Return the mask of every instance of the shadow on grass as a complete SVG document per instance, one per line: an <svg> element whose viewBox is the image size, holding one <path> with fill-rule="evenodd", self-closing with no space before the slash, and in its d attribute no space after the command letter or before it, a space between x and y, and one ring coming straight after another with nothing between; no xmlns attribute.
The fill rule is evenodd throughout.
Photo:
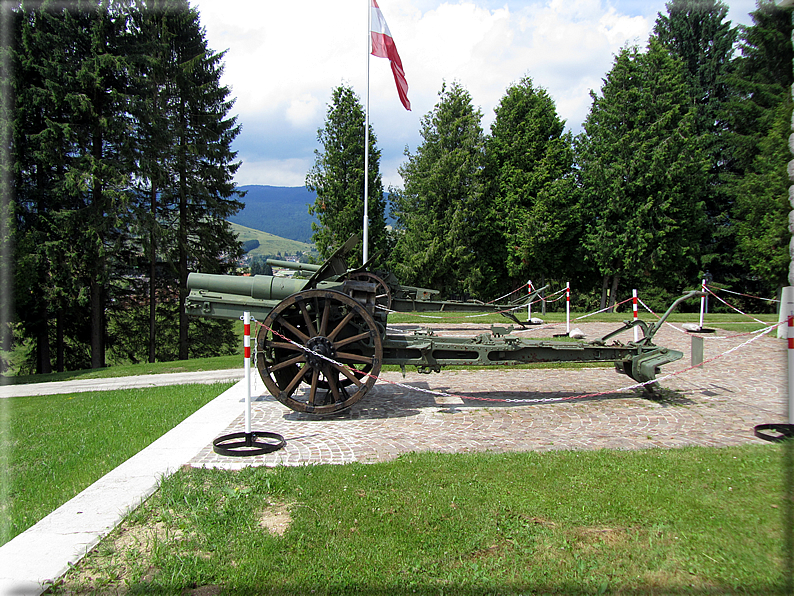
<svg viewBox="0 0 794 596"><path fill-rule="evenodd" d="M476 587L448 584L409 584L405 586L333 585L294 586L270 586L266 584L223 586L211 584L186 586L180 591L175 591L173 587L160 587L147 584L132 584L116 590L108 585L107 592L90 590L78 585L69 586L68 582L59 584L45 594L131 594L199 596L239 596L268 595L277 596L310 595L319 596L352 594L364 596L380 596L453 595L457 596L536 595L564 594L568 595L619 594L623 596L709 596L739 594L752 594L756 596L777 596L790 593L782 586L737 585L733 586L666 586L662 584L642 585L634 587L612 586L607 583L600 586L569 584L560 585L542 584L489 585L481 587ZM29 592L19 591L20 596ZM15 596L13 591L8 596Z"/></svg>

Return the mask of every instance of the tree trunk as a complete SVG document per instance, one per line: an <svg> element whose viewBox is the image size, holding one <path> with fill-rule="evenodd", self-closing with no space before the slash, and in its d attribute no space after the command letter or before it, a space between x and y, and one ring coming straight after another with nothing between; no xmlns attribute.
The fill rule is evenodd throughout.
<svg viewBox="0 0 794 596"><path fill-rule="evenodd" d="M149 350L148 363L154 363L156 359L156 246L156 233L155 233L157 209L156 185L153 182L151 193L151 206L152 220L150 234L150 267L149 290Z"/></svg>
<svg viewBox="0 0 794 596"><path fill-rule="evenodd" d="M91 363L92 369L101 368L105 367L104 350L103 303L102 288L96 279L91 279L90 285L91 325Z"/></svg>
<svg viewBox="0 0 794 596"><path fill-rule="evenodd" d="M604 274L602 284L602 290L601 299L600 303L599 310L602 310L606 308L609 288L609 280L610 276Z"/></svg>
<svg viewBox="0 0 794 596"><path fill-rule="evenodd" d="M64 321L63 308L59 306L56 316L56 368L57 372L64 372L65 363L64 360Z"/></svg>
<svg viewBox="0 0 794 596"><path fill-rule="evenodd" d="M100 281L104 278L105 260L100 255L94 254L90 256L96 261L89 264L91 277L90 284L91 328L91 357L92 369L105 367L104 320L104 293ZM102 220L105 216L102 180L95 175L93 180L92 201L93 220L89 225L94 226L101 246L103 241ZM96 163L101 163L103 155L103 137L101 131L96 129L93 140L92 155Z"/></svg>
<svg viewBox="0 0 794 596"><path fill-rule="evenodd" d="M188 320L185 307L187 279L188 274L187 257L187 213L186 176L184 164L180 168L179 192L180 196L178 245L179 245L179 347L179 360L187 360L189 356L188 343Z"/></svg>
<svg viewBox="0 0 794 596"><path fill-rule="evenodd" d="M610 307L608 312L614 312L615 299L616 299L618 287L620 279L620 275L615 274L612 279L612 286L609 299L609 307Z"/></svg>
<svg viewBox="0 0 794 596"><path fill-rule="evenodd" d="M47 374L52 372L49 338L48 330L49 330L48 322L45 317L38 329L37 346L37 374Z"/></svg>

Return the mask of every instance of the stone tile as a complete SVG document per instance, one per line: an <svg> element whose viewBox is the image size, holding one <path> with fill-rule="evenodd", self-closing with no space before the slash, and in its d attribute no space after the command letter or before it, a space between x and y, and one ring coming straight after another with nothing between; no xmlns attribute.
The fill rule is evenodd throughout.
<svg viewBox="0 0 794 596"><path fill-rule="evenodd" d="M752 336L706 335L703 367L690 369L690 337L668 325L657 334L655 344L683 351L684 358L663 368L661 386L666 390L659 401L647 399L631 388L633 381L609 368L566 370L519 370L507 368L472 371L447 371L432 375L386 373L367 396L347 412L327 418L293 412L266 394L252 402L252 430L278 432L287 439L284 450L261 456L239 458L216 455L208 445L189 462L196 467L238 468L249 464L266 466L385 461L412 451L437 451L441 452L616 448L621 449L672 448L690 445L723 446L763 442L752 434L755 424L786 421L787 380L786 341L766 336L742 346ZM429 325L439 334L474 335L490 326L467 323L460 325ZM614 325L600 323L578 324L591 340L615 329ZM520 335L546 338L565 331L565 325L544 325ZM242 409L237 419L219 435L243 430L244 420ZM449 398L414 391L394 383L452 394ZM632 340L630 331L619 339Z"/></svg>

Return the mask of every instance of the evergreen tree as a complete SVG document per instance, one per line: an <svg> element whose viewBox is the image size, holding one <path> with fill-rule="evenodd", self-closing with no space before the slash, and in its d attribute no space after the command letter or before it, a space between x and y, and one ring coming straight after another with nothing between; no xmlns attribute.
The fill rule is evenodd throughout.
<svg viewBox="0 0 794 596"><path fill-rule="evenodd" d="M563 179L572 174L573 152L571 135L564 132L564 122L557 115L554 102L545 90L534 88L531 79L527 77L508 89L495 110L496 117L486 144L487 175L493 186L494 232L501 237L500 245L493 252L504 265L501 269L502 291L505 284L514 287L522 285L532 277L560 277L567 274L575 260L573 254L579 244L577 236L581 225L576 203L570 193L573 189L570 183L563 183Z"/></svg>
<svg viewBox="0 0 794 596"><path fill-rule="evenodd" d="M788 243L790 236L787 226L789 210L787 164L791 157L787 147L791 126L791 87L794 82L792 67L791 12L778 7L772 2L762 1L751 15L754 25L741 28L740 56L734 62L735 69L732 81L737 94L727 107L732 119L730 143L734 164L728 187L734 203L733 214L735 221L739 260L748 272L743 285L758 293L771 293L786 284L789 262Z"/></svg>
<svg viewBox="0 0 794 596"><path fill-rule="evenodd" d="M14 58L12 49L18 41L18 27L14 14L9 7L0 5L0 374L5 373L9 366L7 355L11 351L12 341L11 324L14 298L13 287L14 256L13 252L14 232L14 205L12 200L13 178L13 160L10 152L13 142L13 70ZM4 494L1 498L6 498L4 489L0 488Z"/></svg>
<svg viewBox="0 0 794 596"><path fill-rule="evenodd" d="M733 48L737 38L737 30L731 27L731 21L725 21L729 8L720 0L673 0L666 4L668 15L658 14L654 29L654 33L664 47L683 61L692 99L699 107L696 119L698 133L716 133L725 128L721 106L730 96L731 91L727 79Z"/></svg>
<svg viewBox="0 0 794 596"><path fill-rule="evenodd" d="M481 113L473 107L470 94L457 82L448 87L442 87L439 101L431 112L422 118L421 134L423 141L413 156L406 151L408 161L399 169L404 181L404 190L396 194L395 214L400 228L392 258L393 270L404 283L438 289L447 294L480 293L488 276L481 258L486 246L483 240L490 235L483 170L485 163L485 141L481 123Z"/></svg>
<svg viewBox="0 0 794 596"><path fill-rule="evenodd" d="M176 231L175 246L180 295L179 312L179 359L187 359L191 352L189 337L190 321L186 313L187 277L190 269L211 273L224 273L230 270L242 254L241 246L227 219L243 208L232 177L241 164L234 161L236 154L230 146L240 130L235 118L227 116L234 102L229 99L229 89L220 83L223 54L209 51L197 11L192 8L174 14L180 20L173 43L172 60L176 62L174 104L171 118L176 142L174 149L174 187L168 191L176 197L173 227ZM194 321L195 325L211 323ZM194 340L201 340L200 335L196 334Z"/></svg>
<svg viewBox="0 0 794 596"><path fill-rule="evenodd" d="M51 46L60 35L58 19L49 19L49 15L20 10L15 15L14 91L16 104L13 116L13 154L16 195L16 211L15 294L20 323L26 335L34 339L36 352L34 370L43 374L51 371L48 331L51 298L56 291L54 273L47 257L46 242L57 242L63 236L50 226L50 213L58 200L57 169L63 167L63 156L68 154L68 144L58 132L55 115L58 101L45 87L47 76L46 64L42 60L44 46Z"/></svg>
<svg viewBox="0 0 794 596"><path fill-rule="evenodd" d="M127 226L121 224L128 212L132 149L129 131L133 128L129 112L126 15L120 2L101 2L80 6L80 11L66 11L67 33L73 37L75 71L68 73L64 82L65 101L71 108L70 127L73 134L72 158L67 169L67 181L72 181L84 207L77 212L77 228L80 232L79 244L82 254L82 274L88 293L91 317L91 367L105 367L105 359L108 294L114 274L120 270L115 265L123 255Z"/></svg>
<svg viewBox="0 0 794 596"><path fill-rule="evenodd" d="M729 8L719 0L673 0L666 4L668 15L659 14L653 31L662 44L675 56L680 57L684 64L692 102L696 105L695 132L703 137L703 145L709 156L710 164L708 191L704 198L708 221L708 234L703 246L702 265L720 280L736 277L734 228L731 219L731 198L724 185L726 173L733 167L727 147L726 135L730 113L725 108L733 92L729 82L729 75L737 32L726 19Z"/></svg>
<svg viewBox="0 0 794 596"><path fill-rule="evenodd" d="M17 41L15 50L13 159L15 175L17 312L25 337L34 340L37 371L46 372L50 367L53 320L58 369L105 365L105 339L113 355L134 361L151 355L151 344L137 345L148 335L133 323L141 303L136 271L138 256L145 253L152 275L152 263L161 262L157 284L170 283L164 297L179 293L177 282L186 278L188 266L215 273L228 270L241 249L225 218L240 207L231 177L236 167L229 147L239 128L226 114L232 105L219 81L221 57L207 50L197 15L184 0L146 0L132 6L126 0L23 5L15 12ZM192 343L181 337L184 357L220 351L235 343L229 322L188 320L183 315L173 334L167 327L179 312L179 300L165 305L157 324L163 329L155 358L174 359L180 331L192 327ZM181 275L164 276L162 263L170 262Z"/></svg>
<svg viewBox="0 0 794 596"><path fill-rule="evenodd" d="M326 259L351 236L362 232L364 211L364 162L365 140L364 135L365 115L359 99L349 86L341 85L333 90L324 125L317 133L323 151L315 150L315 164L306 177L306 188L317 193L317 198L308 211L317 217L319 223L312 223L313 240L322 258ZM369 249L370 256L387 249L387 236L385 219L385 202L379 164L381 152L377 147L376 137L370 127L369 136L368 209ZM362 244L349 257L351 266L361 264Z"/></svg>
<svg viewBox="0 0 794 596"><path fill-rule="evenodd" d="M730 82L734 92L725 110L729 117L730 154L733 161L732 178L739 178L750 169L760 150L760 143L772 126L776 116L776 110L780 103L788 100L794 78L792 67L791 16L790 11L778 7L771 0L760 0L757 9L751 13L753 25L740 27L740 55L733 61Z"/></svg>
<svg viewBox="0 0 794 596"><path fill-rule="evenodd" d="M157 358L157 334L158 290L166 298L169 279L163 279L163 267L157 265L163 261L163 242L168 232L164 229L165 220L160 214L173 208L174 172L173 148L176 142L171 119L175 90L173 82L179 67L172 58L172 46L179 24L178 13L189 9L186 0L142 0L138 10L131 11L130 26L135 39L134 70L132 114L135 118L137 176L135 224L147 261L148 277L147 284L135 283L136 294L148 293L149 310L148 333L148 362L155 362Z"/></svg>
<svg viewBox="0 0 794 596"><path fill-rule="evenodd" d="M739 256L754 278L760 278L764 285L757 290L772 294L787 284L787 276L790 262L789 243L791 236L788 223L791 208L788 195L789 181L786 165L791 157L788 144L791 128L792 103L789 99L780 103L775 111L777 116L773 122L766 137L759 143L759 152L749 170L734 186L736 202L734 209Z"/></svg>
<svg viewBox="0 0 794 596"><path fill-rule="evenodd" d="M621 50L606 78L599 97L593 93L593 106L584 124L585 134L579 137L578 152L587 230L585 241L586 249L605 282L612 277L611 302L615 300L620 277L638 276L667 289L676 290L693 281L699 266L698 256L704 221L703 195L705 191L708 160L696 132L694 107L691 102L682 64L652 38L646 54L634 48Z"/></svg>
<svg viewBox="0 0 794 596"><path fill-rule="evenodd" d="M125 104L124 17L112 4L76 3L49 9L20 9L20 47L17 52L18 68L16 76L17 107L15 117L14 152L17 169L17 204L21 213L18 250L18 296L26 297L25 286L30 286L40 303L33 312L20 307L22 318L44 328L34 331L38 349L38 371L49 369L47 321L54 314L57 322L58 369L64 365L63 320L81 319L68 311L88 305L91 313L91 366L104 366L105 334L105 290L109 285L108 260L121 252L116 249L120 235L119 215L123 210L129 141L125 134L129 129ZM24 277L25 270L38 272L39 278Z"/></svg>

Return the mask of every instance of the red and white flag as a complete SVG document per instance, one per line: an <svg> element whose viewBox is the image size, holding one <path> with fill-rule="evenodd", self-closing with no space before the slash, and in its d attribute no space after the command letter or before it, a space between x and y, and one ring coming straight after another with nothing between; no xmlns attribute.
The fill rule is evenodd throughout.
<svg viewBox="0 0 794 596"><path fill-rule="evenodd" d="M371 0L371 27L372 55L389 59L396 84L399 97L406 110L411 110L410 103L407 96L408 86L401 60L388 26L376 0Z"/></svg>

